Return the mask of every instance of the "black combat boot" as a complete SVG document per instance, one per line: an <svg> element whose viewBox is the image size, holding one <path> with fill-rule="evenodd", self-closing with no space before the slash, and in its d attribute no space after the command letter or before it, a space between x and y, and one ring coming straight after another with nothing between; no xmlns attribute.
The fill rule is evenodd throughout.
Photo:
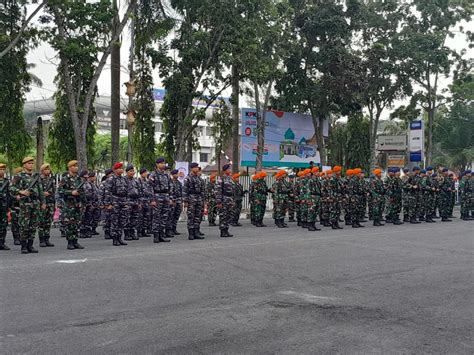
<svg viewBox="0 0 474 355"><path fill-rule="evenodd" d="M223 238L227 237L226 230L224 229L220 229L220 237Z"/></svg>
<svg viewBox="0 0 474 355"><path fill-rule="evenodd" d="M165 233L162 231L160 231L159 234L159 242L169 242L171 241L165 238Z"/></svg>
<svg viewBox="0 0 474 355"><path fill-rule="evenodd" d="M397 218L397 219L394 220L393 224L396 225L401 225L405 223L403 222Z"/></svg>
<svg viewBox="0 0 474 355"><path fill-rule="evenodd" d="M217 226L215 222L209 222L209 226Z"/></svg>
<svg viewBox="0 0 474 355"><path fill-rule="evenodd" d="M0 240L0 250L10 250L10 248L6 245L5 244L5 239L3 238L1 239Z"/></svg>
<svg viewBox="0 0 474 355"><path fill-rule="evenodd" d="M27 241L20 241L21 247L21 253L24 254L28 254Z"/></svg>
<svg viewBox="0 0 474 355"><path fill-rule="evenodd" d="M132 240L132 239L131 235L130 230L126 229L124 231L124 240L128 241ZM120 239L121 241L121 238Z"/></svg>
<svg viewBox="0 0 474 355"><path fill-rule="evenodd" d="M66 234L65 231L61 230L60 231L60 235L62 238L66 238Z"/></svg>
<svg viewBox="0 0 474 355"><path fill-rule="evenodd" d="M352 224L352 228L359 228L359 226L357 222L353 222Z"/></svg>
<svg viewBox="0 0 474 355"><path fill-rule="evenodd" d="M137 240L141 239L139 237L138 231L136 232L133 228L130 232L131 234L132 240Z"/></svg>
<svg viewBox="0 0 474 355"><path fill-rule="evenodd" d="M181 235L181 233L177 231L177 227L175 226L172 232L175 236L177 235Z"/></svg>
<svg viewBox="0 0 474 355"><path fill-rule="evenodd" d="M243 225L237 221L234 223L234 226L239 227Z"/></svg>
<svg viewBox="0 0 474 355"><path fill-rule="evenodd" d="M121 244L119 243L117 238L115 237L112 238L113 242L113 246L120 246Z"/></svg>
<svg viewBox="0 0 474 355"><path fill-rule="evenodd" d="M202 236L199 233L199 229L195 229L193 230L194 236L194 240L202 240L206 238Z"/></svg>
<svg viewBox="0 0 474 355"><path fill-rule="evenodd" d="M227 235L227 237L233 237L233 235L229 233L229 229L227 228L225 231Z"/></svg>
<svg viewBox="0 0 474 355"><path fill-rule="evenodd" d="M366 227L359 222L361 221L357 221L357 224L359 228L361 228Z"/></svg>
<svg viewBox="0 0 474 355"><path fill-rule="evenodd" d="M38 250L34 248L33 244L34 240L31 239L27 241L27 248L29 253L38 253Z"/></svg>
<svg viewBox="0 0 474 355"><path fill-rule="evenodd" d="M375 219L373 223L373 226L382 226L385 225L380 222L380 220L376 219Z"/></svg>
<svg viewBox="0 0 474 355"><path fill-rule="evenodd" d="M68 241L67 248L69 250L74 250L75 248L74 249L74 244L72 240L68 240L67 243Z"/></svg>
<svg viewBox="0 0 474 355"><path fill-rule="evenodd" d="M155 243L159 243L160 235L159 233L154 233L153 236L153 242Z"/></svg>
<svg viewBox="0 0 474 355"><path fill-rule="evenodd" d="M42 247L47 247L45 240L45 238L46 237L43 236L39 237L39 242L40 240L39 246Z"/></svg>
<svg viewBox="0 0 474 355"><path fill-rule="evenodd" d="M296 221L293 216L293 218L290 217L289 220L290 224L291 223L297 222Z"/></svg>
<svg viewBox="0 0 474 355"><path fill-rule="evenodd" d="M188 240L194 240L194 229L188 228Z"/></svg>
<svg viewBox="0 0 474 355"><path fill-rule="evenodd" d="M315 224L313 223L308 223L308 228L307 226L308 231L316 231Z"/></svg>
<svg viewBox="0 0 474 355"><path fill-rule="evenodd" d="M84 249L84 247L83 246L79 244L77 239L74 239L73 241L73 245L75 249Z"/></svg>
<svg viewBox="0 0 474 355"><path fill-rule="evenodd" d="M441 221L444 222L451 222L452 220L446 217L442 217Z"/></svg>
<svg viewBox="0 0 474 355"><path fill-rule="evenodd" d="M302 224L301 220L298 220L297 222L297 226L302 226Z"/></svg>
<svg viewBox="0 0 474 355"><path fill-rule="evenodd" d="M109 230L105 230L104 233L104 239L108 240L112 239L111 234L110 236L110 232Z"/></svg>
<svg viewBox="0 0 474 355"><path fill-rule="evenodd" d="M168 228L165 233L166 238L174 238L175 236L171 229L168 230Z"/></svg>
<svg viewBox="0 0 474 355"><path fill-rule="evenodd" d="M54 247L55 245L48 240L50 240L50 236L48 235L46 236L45 237L45 241L46 247Z"/></svg>
<svg viewBox="0 0 474 355"><path fill-rule="evenodd" d="M344 228L340 226L338 222L338 221L334 222L333 221L332 228L333 229L342 229Z"/></svg>
<svg viewBox="0 0 474 355"><path fill-rule="evenodd" d="M422 223L420 222L414 217L412 218L410 218L410 223L413 224L418 224Z"/></svg>
<svg viewBox="0 0 474 355"><path fill-rule="evenodd" d="M101 233L97 232L96 228L93 228L92 232L92 236L93 234L95 236L100 234Z"/></svg>
<svg viewBox="0 0 474 355"><path fill-rule="evenodd" d="M345 225L348 225L346 226L351 225L352 225L351 220L348 218L346 218L345 221Z"/></svg>
<svg viewBox="0 0 474 355"><path fill-rule="evenodd" d="M201 236L205 236L205 234L200 231L200 227L198 227L196 233L197 235Z"/></svg>
<svg viewBox="0 0 474 355"><path fill-rule="evenodd" d="M122 236L121 233L120 233L117 238L118 243L121 245L128 245L128 243L126 243L126 242L122 240Z"/></svg>
<svg viewBox="0 0 474 355"><path fill-rule="evenodd" d="M393 223L393 218L388 216L386 216L386 223L388 224L389 223Z"/></svg>
<svg viewBox="0 0 474 355"><path fill-rule="evenodd" d="M20 241L19 237L14 237L14 245L21 245L21 241Z"/></svg>
<svg viewBox="0 0 474 355"><path fill-rule="evenodd" d="M403 222L410 222L410 220L408 216L409 215L404 215Z"/></svg>

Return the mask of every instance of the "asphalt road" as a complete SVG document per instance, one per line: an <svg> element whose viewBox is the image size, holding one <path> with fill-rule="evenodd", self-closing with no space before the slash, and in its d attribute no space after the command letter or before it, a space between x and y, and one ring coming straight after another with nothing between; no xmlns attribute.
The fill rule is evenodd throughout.
<svg viewBox="0 0 474 355"><path fill-rule="evenodd" d="M234 238L219 238L217 228L203 227L207 237L202 241L188 241L184 234L167 244L153 244L151 238L131 242L125 247L112 247L111 242L97 237L83 241L85 250L67 251L65 240L55 235L56 248L41 248L38 255L21 255L18 247L0 254L0 353L5 354L100 354L124 354L257 353L261 354L282 353L302 354L313 353L412 353L472 354L474 350L474 326L473 222L456 221L449 223L372 227L334 231L326 228L321 232L306 232L292 224L289 229L251 228L246 220L243 227L233 228Z"/></svg>

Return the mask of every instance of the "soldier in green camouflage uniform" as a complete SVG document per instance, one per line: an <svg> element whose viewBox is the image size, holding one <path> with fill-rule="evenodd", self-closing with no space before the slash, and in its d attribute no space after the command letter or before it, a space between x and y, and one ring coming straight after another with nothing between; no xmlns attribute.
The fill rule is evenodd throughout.
<svg viewBox="0 0 474 355"><path fill-rule="evenodd" d="M459 184L459 189L461 201L461 218L464 220L472 220L471 213L472 209L473 195L474 192L473 187L473 183L472 174L471 170L465 171Z"/></svg>
<svg viewBox="0 0 474 355"><path fill-rule="evenodd" d="M374 176L371 181L370 190L371 198L373 209L373 226L384 226L381 222L383 217L385 193L384 185L381 176L382 171L379 169L374 169Z"/></svg>
<svg viewBox="0 0 474 355"><path fill-rule="evenodd" d="M276 174L276 179L271 189L272 193L273 201L273 217L275 224L278 228L284 228L288 226L284 223L284 218L286 214L287 206L287 202L289 197L290 189L289 185L285 179L286 172L282 170Z"/></svg>
<svg viewBox="0 0 474 355"><path fill-rule="evenodd" d="M399 216L401 210L402 192L402 187L400 178L396 176L398 170L400 169L394 168L389 168L387 176L384 183L386 196L386 207L387 211L386 216L386 223L392 223L395 225L399 225L404 223L400 221Z"/></svg>
<svg viewBox="0 0 474 355"><path fill-rule="evenodd" d="M234 207L235 185L232 180L231 173L231 164L225 164L222 169L223 175L219 177L215 187L216 202L219 213L219 221L220 237L232 237L233 235L229 233L229 226L232 220L232 211Z"/></svg>
<svg viewBox="0 0 474 355"><path fill-rule="evenodd" d="M427 177L426 170L422 169L419 176L420 180L420 190L418 194L419 206L417 214L419 221L425 221L426 219L426 200L425 202L426 194L425 186L423 184Z"/></svg>
<svg viewBox="0 0 474 355"><path fill-rule="evenodd" d="M292 175L289 175L288 185L289 183L290 192L288 202L288 212L289 222L295 222L296 206L296 196L295 192L296 186L295 187L296 183L295 175L291 174Z"/></svg>
<svg viewBox="0 0 474 355"><path fill-rule="evenodd" d="M331 227L330 220L330 207L332 198L332 194L330 184L330 180L332 172L326 171L323 176L323 178L321 181L322 187L322 191L321 202L322 204L320 220L322 225L326 227Z"/></svg>
<svg viewBox="0 0 474 355"><path fill-rule="evenodd" d="M449 207L449 217L452 218L457 218L453 216L454 207L456 202L456 189L455 185L456 185L454 177L455 176L451 173L450 173L448 178L450 182L451 186L451 197Z"/></svg>
<svg viewBox="0 0 474 355"><path fill-rule="evenodd" d="M53 176L51 176L51 169L49 164L43 164L40 169L41 176L40 177L40 182L44 197L45 201L46 208L40 210L39 215L38 234L40 243L40 247L55 247L50 241L50 232L54 216L55 208L55 201L56 185L55 180Z"/></svg>
<svg viewBox="0 0 474 355"><path fill-rule="evenodd" d="M320 229L316 227L316 222L317 218L320 214L321 208L321 201L322 187L321 182L319 176L319 167L314 167L308 181L309 187L309 202L308 207L307 226L309 231L319 231Z"/></svg>
<svg viewBox="0 0 474 355"><path fill-rule="evenodd" d="M307 169L303 171L299 187L300 212L301 220L301 226L304 228L308 228L308 218L311 200L310 189L310 181L309 183L310 175L310 171L311 170Z"/></svg>
<svg viewBox="0 0 474 355"><path fill-rule="evenodd" d="M15 184L11 186L13 196L20 197L19 203L20 205L19 221L20 233L21 253L24 254L38 252L33 246L35 236L38 225L38 216L40 208L45 208L44 202L45 202L41 186L39 183L39 174L33 174L34 158L30 157L27 157L22 160L23 166L23 171L19 175L18 180Z"/></svg>
<svg viewBox="0 0 474 355"><path fill-rule="evenodd" d="M209 180L206 185L206 198L207 204L208 218L209 226L216 226L217 209L214 190L215 183L216 177L215 175L211 175Z"/></svg>
<svg viewBox="0 0 474 355"><path fill-rule="evenodd" d="M252 186L250 193L250 200L253 206L253 215L256 227L265 227L263 221L266 209L267 196L269 191L268 187L265 181L266 174L265 172L261 172L257 174L256 182Z"/></svg>
<svg viewBox="0 0 474 355"><path fill-rule="evenodd" d="M6 169L6 165L0 162L0 250L11 250L5 243L7 231L8 220L7 216L10 198L10 181L5 177Z"/></svg>
<svg viewBox="0 0 474 355"><path fill-rule="evenodd" d="M234 207L232 211L232 218L231 225L234 226L241 226L243 225L239 223L240 216L242 211L243 201L245 194L249 191L245 191L242 185L239 180L240 175L241 174L237 173L232 175L232 179L234 183L234 190L235 194L234 201L235 202Z"/></svg>
<svg viewBox="0 0 474 355"><path fill-rule="evenodd" d="M439 188L440 189L439 196L439 209L441 217L443 222L452 222L449 218L452 190L452 186L448 176L449 170L445 167L442 171L443 175L440 179Z"/></svg>
<svg viewBox="0 0 474 355"><path fill-rule="evenodd" d="M20 196L13 196L10 188L10 203L9 203L11 219L10 222L10 227L13 235L14 245L21 245L20 241L19 222L19 213L20 211L19 206L19 202ZM11 185L15 185L19 180L19 175L23 169L22 167L18 167L14 169L14 175L11 182Z"/></svg>
<svg viewBox="0 0 474 355"><path fill-rule="evenodd" d="M301 200L300 193L301 185L303 177L302 175L302 171L301 171L297 173L297 178L294 185L294 191L293 189L294 195L294 199L296 216L297 224L298 226L302 226L301 209Z"/></svg>
<svg viewBox="0 0 474 355"><path fill-rule="evenodd" d="M71 250L78 249L83 249L84 247L78 243L79 227L82 219L83 205L83 200L85 193L83 187L84 181L83 183L78 175L78 162L74 160L68 163L68 173L62 177L59 183L58 192L64 202L61 213L63 214L63 222L65 230L66 238L68 242L67 249Z"/></svg>
<svg viewBox="0 0 474 355"><path fill-rule="evenodd" d="M330 180L330 184L331 196L332 197L330 207L330 222L332 229L343 229L339 224L339 220L341 213L341 204L344 197L344 188L343 183L341 180L341 167L337 166L333 168L334 173Z"/></svg>
<svg viewBox="0 0 474 355"><path fill-rule="evenodd" d="M426 170L426 173L421 182L422 194L422 205L424 206L425 220L428 223L436 223L433 219L435 215L435 209L437 189L433 180L432 173L433 175L433 168L429 166Z"/></svg>

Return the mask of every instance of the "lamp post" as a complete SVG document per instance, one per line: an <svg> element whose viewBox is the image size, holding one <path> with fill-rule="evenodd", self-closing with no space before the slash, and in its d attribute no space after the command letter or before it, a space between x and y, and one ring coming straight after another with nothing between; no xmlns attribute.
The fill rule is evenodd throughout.
<svg viewBox="0 0 474 355"><path fill-rule="evenodd" d="M133 160L133 146L132 142L133 136L133 130L136 116L136 112L133 108L133 97L136 92L136 87L134 81L129 81L123 84L126 86L126 94L129 98L128 110L125 112L127 125L128 135L127 158L127 160L130 164Z"/></svg>

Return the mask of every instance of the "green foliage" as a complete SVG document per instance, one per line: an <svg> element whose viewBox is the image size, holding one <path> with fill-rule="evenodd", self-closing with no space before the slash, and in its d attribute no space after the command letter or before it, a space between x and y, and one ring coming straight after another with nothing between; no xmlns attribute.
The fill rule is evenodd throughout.
<svg viewBox="0 0 474 355"><path fill-rule="evenodd" d="M26 130L23 115L23 105L25 101L24 93L29 90L30 77L27 71L26 55L29 49L30 43L27 37L23 37L16 46L5 55L0 61L0 153L5 154L9 167L18 165L26 154L31 145L32 141ZM4 11L0 11L0 51L7 47L10 42L19 30L24 16L21 2L12 0L8 0L3 2Z"/></svg>
<svg viewBox="0 0 474 355"><path fill-rule="evenodd" d="M221 153L227 145L231 138L232 132L232 121L230 108L225 102L221 102L218 109L214 110L211 118L208 122L211 128L211 135L214 141L215 145L215 149L218 166L220 172L220 159Z"/></svg>

